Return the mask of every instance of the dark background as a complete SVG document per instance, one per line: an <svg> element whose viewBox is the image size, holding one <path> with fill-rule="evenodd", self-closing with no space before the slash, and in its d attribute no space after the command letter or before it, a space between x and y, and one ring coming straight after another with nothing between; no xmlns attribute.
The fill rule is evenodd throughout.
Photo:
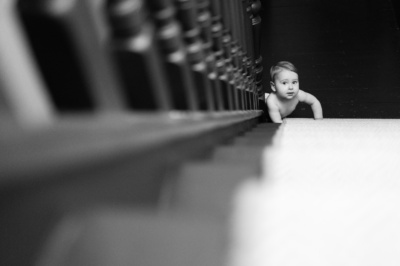
<svg viewBox="0 0 400 266"><path fill-rule="evenodd" d="M395 17L400 17L400 3L396 0L263 0L261 13L262 21L262 29L261 50L263 58L264 74L263 78L265 92L270 92L269 83L269 69L272 64L284 60L291 61L299 68L300 88L314 95L321 101L325 118L400 118L400 38L399 27ZM308 105L300 104L291 117L312 117L312 112Z"/></svg>

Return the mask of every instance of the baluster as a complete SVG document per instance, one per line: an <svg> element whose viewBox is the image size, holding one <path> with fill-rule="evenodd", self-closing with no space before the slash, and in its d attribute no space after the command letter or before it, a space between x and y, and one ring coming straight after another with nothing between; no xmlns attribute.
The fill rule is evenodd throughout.
<svg viewBox="0 0 400 266"><path fill-rule="evenodd" d="M253 0L248 0L247 3L247 22L246 24L248 28L249 38L249 50L250 52L249 57L251 64L251 73L250 77L251 83L249 92L250 94L250 110L255 109L255 93L256 88L255 83L255 58L254 43L254 39L252 23L253 15L251 7L252 1Z"/></svg>
<svg viewBox="0 0 400 266"><path fill-rule="evenodd" d="M241 30L242 26L242 21L240 21L240 14L241 2L237 1L232 2L233 7L233 11L232 28L232 34L235 41L233 45L236 51L235 55L236 54L234 62L234 67L237 73L237 78L238 86L237 84L238 92L238 99L239 109L244 110L245 108L244 99L245 101L244 94L244 78L245 74L243 64L243 38Z"/></svg>
<svg viewBox="0 0 400 266"><path fill-rule="evenodd" d="M107 9L108 16L111 28L111 34L110 47L115 59L119 74L131 107L135 109L149 110L153 109L164 110L171 110L171 103L167 81L162 64L161 57L155 41L155 30L154 26L149 20L149 15L144 6L143 0L114 0L108 2Z"/></svg>
<svg viewBox="0 0 400 266"><path fill-rule="evenodd" d="M86 110L95 108L101 111L109 111L123 109L125 105L123 96L111 69L109 59L105 50L101 46L92 15L89 9L87 0L80 1L66 0L19 0L19 10L30 42L48 88L57 108L62 111Z"/></svg>
<svg viewBox="0 0 400 266"><path fill-rule="evenodd" d="M257 92L257 109L258 107L258 99L261 98L263 99L264 95L262 84L263 69L262 62L262 57L260 49L261 41L260 35L261 23L262 22L259 13L261 9L261 4L260 0L253 0L253 2L251 6L253 15L252 23L253 27L254 46L255 56L255 72L256 78L255 80Z"/></svg>
<svg viewBox="0 0 400 266"><path fill-rule="evenodd" d="M248 0L242 0L242 7L241 18L243 22L243 29L245 40L244 45L245 43L244 63L246 70L246 82L247 80L246 89L246 109L251 109L252 105L252 94L251 89L252 91L253 77L253 49L251 40L252 36L250 21L248 10L248 4L249 4Z"/></svg>
<svg viewBox="0 0 400 266"><path fill-rule="evenodd" d="M233 101L232 105L232 109L238 109L238 98L237 89L238 85L237 74L237 64L235 64L237 59L237 48L236 41L233 35L233 14L234 10L233 9L233 5L232 1L222 0L223 6L224 6L223 10L224 32L223 31L224 36L223 38L225 45L225 60L229 75L228 75L231 86L232 100Z"/></svg>
<svg viewBox="0 0 400 266"><path fill-rule="evenodd" d="M210 80L208 78L208 72L203 51L203 46L200 37L200 33L201 31L197 21L197 13L194 0L174 0L177 7L177 17L181 23L188 56L188 59L191 65L192 70L199 102L199 108L202 110L214 110L213 99Z"/></svg>
<svg viewBox="0 0 400 266"><path fill-rule="evenodd" d="M251 46L253 58L253 78L252 76L253 83L252 96L253 94L252 101L252 109L256 109L258 104L258 96L259 90L262 90L261 82L262 68L261 64L262 60L260 52L260 40L259 35L261 19L258 15L260 7L260 2L257 0L249 0L248 5L248 10L250 21L250 26L251 42L252 46Z"/></svg>
<svg viewBox="0 0 400 266"><path fill-rule="evenodd" d="M241 51L239 51L240 46L239 41L239 33L238 22L239 24L237 13L237 4L233 1L227 1L225 0L227 5L225 15L227 17L226 22L228 30L225 33L230 34L231 38L231 45L230 43L232 61L230 61L232 68L233 76L232 81L234 89L234 93L235 109L240 109L241 105L240 100L242 97L243 81L241 73Z"/></svg>
<svg viewBox="0 0 400 266"><path fill-rule="evenodd" d="M250 109L255 109L256 84L255 59L255 50L253 26L252 24L253 20L252 4L253 0L247 0L247 11L246 24L248 28L249 40L249 50L250 52L249 57L251 64L251 75L250 73L251 80L250 91L249 89L250 95Z"/></svg>
<svg viewBox="0 0 400 266"><path fill-rule="evenodd" d="M200 35L202 39L203 49L205 56L205 60L207 68L209 81L210 79L213 104L211 110L217 110L222 108L221 86L218 78L218 74L216 64L216 58L212 50L213 45L212 32L212 26L211 13L209 9L209 0L197 0L197 6L198 14L197 19L201 30Z"/></svg>
<svg viewBox="0 0 400 266"><path fill-rule="evenodd" d="M229 109L232 110L237 109L237 96L236 92L235 71L233 62L236 55L235 53L236 51L233 45L233 41L231 29L232 23L231 24L232 8L232 2L229 0L221 0L222 9L223 31L222 42L223 40L224 54L225 64L227 72L227 77L229 82L229 86L227 94L229 101Z"/></svg>
<svg viewBox="0 0 400 266"><path fill-rule="evenodd" d="M37 70L25 38L21 28L20 22L15 11L15 1L1 1L0 4L0 98L0 107L2 123L7 119L9 123L14 124L16 120L21 126L28 127L35 127L45 125L51 123L54 118L54 112L53 107L46 90L45 85L40 75Z"/></svg>
<svg viewBox="0 0 400 266"><path fill-rule="evenodd" d="M251 71L249 67L250 66L249 62L248 39L249 37L247 32L246 23L246 7L244 4L243 0L237 0L238 8L238 16L240 23L239 27L239 31L241 36L242 56L242 74L244 81L244 106L247 111L249 108L248 93L248 89L251 83L250 82L250 71Z"/></svg>
<svg viewBox="0 0 400 266"><path fill-rule="evenodd" d="M102 45L106 45L109 39L109 28L106 9L107 1L109 0L89 0L88 3L90 7L91 17L92 15L94 25L95 25L96 34L98 37Z"/></svg>
<svg viewBox="0 0 400 266"><path fill-rule="evenodd" d="M168 83L172 93L174 109L183 110L199 110L198 103L195 91L195 86L193 77L182 38L182 34L180 26L175 18L175 9L170 0L148 0L146 3L152 13L153 18L156 24L157 33L156 34L160 47L164 64L163 65L167 74L168 79Z"/></svg>
<svg viewBox="0 0 400 266"><path fill-rule="evenodd" d="M224 33L224 28L222 23L222 19L221 4L220 0L211 1L212 5L211 6L213 26L212 25L213 43L213 49L215 53L217 60L217 66L219 79L218 79L221 85L221 90L223 106L223 109L228 110L233 110L232 84L230 82L230 77L232 73L231 67L227 63L230 54L230 50L228 47L229 42L228 42Z"/></svg>
<svg viewBox="0 0 400 266"><path fill-rule="evenodd" d="M210 9L211 7L212 25L211 29L212 35L212 50L214 53L216 60L217 76L218 88L221 89L216 91L216 97L218 104L218 109L222 110L226 109L227 102L223 95L223 91L225 91L227 86L226 81L226 77L224 76L226 71L225 66L223 55L222 30L223 27L221 18L222 19L220 11L220 4L219 0L211 0L211 4Z"/></svg>
<svg viewBox="0 0 400 266"><path fill-rule="evenodd" d="M221 94L223 105L223 110L231 110L232 106L232 97L230 92L231 90L231 84L229 80L230 74L229 70L227 70L227 67L223 59L216 62L218 63L216 64L217 68L219 86L221 87Z"/></svg>
<svg viewBox="0 0 400 266"><path fill-rule="evenodd" d="M233 67L235 74L236 87L238 95L238 104L239 109L245 109L244 98L245 79L243 73L243 64L242 60L243 56L243 49L241 45L241 33L240 28L242 27L242 23L240 19L238 7L236 1L232 1L231 6L232 11L231 12L231 17L232 17L231 21L232 43L232 54L234 55L233 60Z"/></svg>
<svg viewBox="0 0 400 266"><path fill-rule="evenodd" d="M248 58L247 39L248 37L246 33L245 19L244 12L244 7L243 0L235 0L237 1L238 9L238 14L239 27L240 41L242 49L241 59L242 61L241 63L242 67L241 71L243 79L243 109L247 110L248 108L248 93L247 93L249 85L249 75Z"/></svg>

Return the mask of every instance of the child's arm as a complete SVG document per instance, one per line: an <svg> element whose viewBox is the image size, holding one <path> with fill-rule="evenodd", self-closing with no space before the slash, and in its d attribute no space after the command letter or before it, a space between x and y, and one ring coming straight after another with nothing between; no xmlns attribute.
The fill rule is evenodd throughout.
<svg viewBox="0 0 400 266"><path fill-rule="evenodd" d="M268 107L268 112L271 119L273 123L283 123L282 118L280 114L278 106L271 100L269 99L268 98L266 102Z"/></svg>
<svg viewBox="0 0 400 266"><path fill-rule="evenodd" d="M299 92L299 100L300 102L304 102L310 105L312 109L314 115L314 119L319 120L319 119L323 119L323 114L322 107L319 101L316 97L311 94L308 93L301 90Z"/></svg>

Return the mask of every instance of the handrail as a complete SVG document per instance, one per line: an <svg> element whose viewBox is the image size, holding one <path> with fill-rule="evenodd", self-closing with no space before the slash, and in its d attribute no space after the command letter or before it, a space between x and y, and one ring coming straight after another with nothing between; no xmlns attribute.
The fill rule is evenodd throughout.
<svg viewBox="0 0 400 266"><path fill-rule="evenodd" d="M133 165L135 159L139 158L145 154L152 154L147 163L148 167L155 167L154 157L164 151L177 157L182 157L180 161L197 155L221 142L225 141L249 129L258 123L259 111L238 111L236 112L195 113L175 112L154 114L154 113L131 114L129 113L106 117L102 116L94 117L89 115L67 116L48 129L32 131L28 134L11 134L7 136L3 135L0 166L1 171L0 188L12 187L25 182L41 182L47 179L59 178L70 172L77 172L86 167L94 168L109 161L113 161L117 158L130 158ZM186 144L178 149L174 147L178 142Z"/></svg>

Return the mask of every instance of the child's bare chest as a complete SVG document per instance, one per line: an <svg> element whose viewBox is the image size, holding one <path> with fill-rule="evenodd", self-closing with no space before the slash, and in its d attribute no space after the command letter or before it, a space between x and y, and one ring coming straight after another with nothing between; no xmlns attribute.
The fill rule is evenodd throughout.
<svg viewBox="0 0 400 266"><path fill-rule="evenodd" d="M294 101L290 101L282 103L278 103L279 108L279 112L280 112L282 118L283 118L291 114L295 109L299 101L297 100L292 100Z"/></svg>

